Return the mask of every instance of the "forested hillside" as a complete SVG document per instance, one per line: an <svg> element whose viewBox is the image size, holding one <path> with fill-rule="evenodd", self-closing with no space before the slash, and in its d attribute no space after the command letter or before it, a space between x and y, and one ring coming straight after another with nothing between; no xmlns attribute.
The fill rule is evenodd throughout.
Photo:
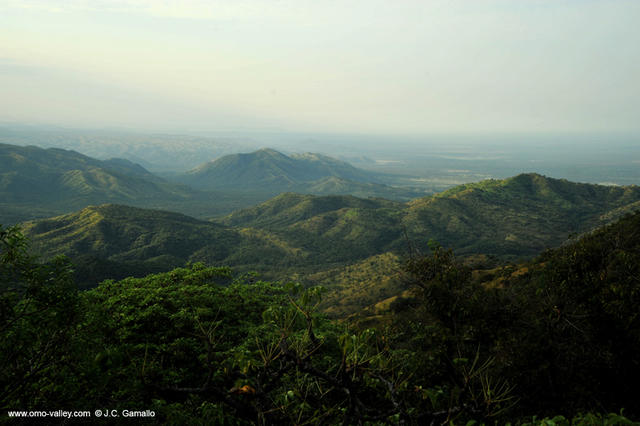
<svg viewBox="0 0 640 426"><path fill-rule="evenodd" d="M183 215L112 205L90 207L79 212L25 224L25 231L34 242L34 248L45 257L66 253L79 264L78 271L89 286L107 277L97 271L120 270L123 276L144 274L201 260L213 265L230 265L240 270L256 270L278 279L342 267L387 252L404 255L413 247L423 249L429 240L435 240L465 256L479 254L504 260L514 260L532 256L545 248L559 245L571 235L587 232L638 206L640 187L612 187L572 183L530 174L509 179L462 186L439 195L415 200L407 204L380 199L361 199L350 196L316 196L285 193L257 206L241 210L213 222L200 221Z"/></svg>
<svg viewBox="0 0 640 426"><path fill-rule="evenodd" d="M36 409L42 405L100 407L154 412L150 422L244 424L320 423L337 424L451 424L486 423L610 425L634 424L629 418L640 416L637 405L640 369L636 361L640 340L637 301L640 294L640 212L514 269L503 269L499 277L474 274L448 251L432 243L430 255L414 254L401 263L402 279L412 294L387 308L394 313L384 327L357 329L327 319L317 311L324 293L321 288L304 289L296 283L278 284L233 277L230 269L195 265L145 277L105 281L93 290L78 293L72 280L71 265L60 257L44 264L30 255L28 243L17 228L0 228L0 292L3 310L0 326L0 406L3 410Z"/></svg>
<svg viewBox="0 0 640 426"><path fill-rule="evenodd" d="M287 156L275 150L266 148L251 153L231 154L201 165L182 177L184 182L198 188L233 187L243 189L259 187L281 189L300 183L314 181L331 176L349 180L371 182L376 180L374 174L354 167L348 163L317 154L302 154Z"/></svg>
<svg viewBox="0 0 640 426"><path fill-rule="evenodd" d="M266 229L283 238L295 240L300 244L319 244L324 241L329 245L341 241L361 240L366 247L377 246L382 253L387 248L398 250L410 243L425 246L428 239L434 239L464 255L478 253L514 259L534 255L543 249L559 245L571 234L587 232L639 207L640 186L619 187L575 183L534 174L523 174L504 180L489 180L474 184L462 185L440 194L416 199L406 204L394 203L378 200L355 202L351 199L331 197L314 198L285 194L257 206L233 213L220 221L225 224Z"/></svg>
<svg viewBox="0 0 640 426"><path fill-rule="evenodd" d="M407 1L187 0L0 0L0 401L0 426L65 425L287 426L640 426L640 0L413 0Z"/></svg>
<svg viewBox="0 0 640 426"><path fill-rule="evenodd" d="M320 195L335 194L347 194L365 197L383 197L405 201L423 195L424 191L409 188L385 186L385 176L357 168L348 163L320 154L310 153L286 155L273 149L262 149L251 153L231 154L201 165L187 173L173 177L177 181L197 189L208 190L233 189L237 191L262 191L273 196L288 191Z"/></svg>
<svg viewBox="0 0 640 426"><path fill-rule="evenodd" d="M459 254L479 253L502 256L532 256L544 249L559 245L570 235L586 232L616 219L623 213L633 211L639 207L640 187L634 186L621 187L576 183L561 179L555 179L532 173L522 174L505 180L488 180L472 184L461 185L434 196L414 200L410 203L403 224L415 238L427 236L457 250Z"/></svg>
<svg viewBox="0 0 640 426"><path fill-rule="evenodd" d="M405 201L424 195L424 191L403 187L394 187L381 184L379 175L353 167L348 163L317 154L294 154L290 157L273 150L265 149L249 154L239 154L221 158L184 175L169 175L169 179L179 182L172 183L125 159L98 160L75 152L56 148L43 149L33 146L19 146L0 144L0 223L9 224L66 213L96 204L117 203L179 212L200 218L218 216L265 201L285 191L326 195L331 194L355 195L362 197L382 197Z"/></svg>
<svg viewBox="0 0 640 426"><path fill-rule="evenodd" d="M116 202L147 205L163 201L176 203L188 199L190 195L189 189L171 184L157 177L138 165L122 159L114 159L101 161L80 154L76 152L53 148L43 149L33 146L22 147L0 144L0 223L13 223L18 218L48 215L79 208L92 203Z"/></svg>
<svg viewBox="0 0 640 426"><path fill-rule="evenodd" d="M76 276L83 285L94 286L104 278L123 278L131 275L140 276L153 272L166 271L190 262L203 261L211 265L231 265L244 270L264 268L267 264L274 268L286 268L294 259L304 257L305 254L270 235L255 231L236 229L205 221L198 220L181 214L116 205L89 206L78 212L34 222L26 223L24 229L33 241L34 249L49 258L59 255L65 255L73 259L76 266Z"/></svg>

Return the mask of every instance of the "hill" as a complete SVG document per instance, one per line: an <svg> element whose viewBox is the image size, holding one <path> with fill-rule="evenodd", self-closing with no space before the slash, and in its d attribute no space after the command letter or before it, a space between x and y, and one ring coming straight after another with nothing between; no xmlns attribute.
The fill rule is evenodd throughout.
<svg viewBox="0 0 640 426"><path fill-rule="evenodd" d="M497 262L533 257L546 248L559 246L566 243L570 237L589 235L591 231L613 222L625 214L639 210L638 187L616 187L574 183L563 180L550 179L536 174L526 174L503 180L492 180L460 186L436 196L413 201L404 210L401 222L417 249L425 249L427 239L433 239L464 257L483 280L495 280L492 285L503 286L505 269L495 268ZM339 317L359 314L362 318L362 308L375 319L377 312L388 310L391 304L398 301L406 287L397 276L398 262L381 263L381 259L395 259L388 253L382 257L376 256L343 268L335 268L309 275L304 278L310 284L321 284L330 288L326 305L327 313ZM514 277L520 276L528 267L513 270Z"/></svg>
<svg viewBox="0 0 640 426"><path fill-rule="evenodd" d="M262 149L251 153L231 154L201 165L183 176L185 182L197 188L204 188L231 187L245 189L255 188L289 187L300 183L313 181L331 176L339 177L343 179L370 182L375 178L373 174L356 168L345 162L317 154L302 154L287 156L272 149Z"/></svg>
<svg viewBox="0 0 640 426"><path fill-rule="evenodd" d="M637 418L640 336L637 302L640 295L640 217L638 213L555 249L524 265L496 270L494 276L474 273L447 250L435 246L428 256L415 255L401 264L394 254L379 255L343 271L348 280L365 280L365 285L353 287L354 295L368 299L387 296L375 291L376 269L390 270L412 289L373 305L364 330L326 319L315 310L321 293L318 288L304 289L296 283L269 283L246 276L232 282L229 268L208 267L199 263L142 278L106 281L93 290L79 293L70 277L71 265L62 259L43 264L32 258L25 241L16 229L1 229L0 244L5 249L0 266L5 325L0 339L3 382L11 385L2 402L7 406L42 401L80 401L87 407L108 401L122 411L133 404L152 407L155 419L196 423L213 418L225 422L283 424L294 418L313 424L393 423L404 418L409 424L443 423L596 424L636 424L621 414ZM109 229L121 219L138 230L164 231L162 224L214 234L230 230L180 215L109 205L85 209L83 214L84 228L113 243L112 235L127 234L127 228Z"/></svg>
<svg viewBox="0 0 640 426"><path fill-rule="evenodd" d="M202 165L187 173L174 177L175 180L200 190L234 189L240 191L261 191L276 195L282 192L296 192L320 195L337 194L348 194L365 197L384 197L394 199L408 200L425 194L424 192L405 188L398 188L384 185L381 175L357 168L343 161L319 154L310 153L286 155L272 149L262 149L254 152L228 155Z"/></svg>
<svg viewBox="0 0 640 426"><path fill-rule="evenodd" d="M401 227L402 203L379 199L361 199L350 196L317 196L292 194L284 194L252 208L241 210L221 219L220 223L241 228L263 229L294 246L303 248L313 255L314 261L329 265L343 265L348 262L363 259L401 246L403 232Z"/></svg>
<svg viewBox="0 0 640 426"><path fill-rule="evenodd" d="M286 193L254 207L240 210L213 222L206 222L171 213L117 206L92 207L76 213L28 224L26 232L33 239L35 247L48 256L58 253L127 262L166 262L173 265L196 260L227 265L244 270L268 271L272 277L281 279L343 267L383 253L406 254L409 249L424 249L431 238L465 256L479 253L505 260L534 256L543 249L560 245L571 235L584 233L609 222L621 212L636 208L640 199L640 187L612 187L572 183L529 173L504 180L465 185L444 193L406 203L377 199L362 199L351 196L317 196ZM318 276L311 281L327 282L334 276L336 285L341 286L348 276L335 271L323 278Z"/></svg>
<svg viewBox="0 0 640 426"><path fill-rule="evenodd" d="M223 135L212 137L204 137L181 134L147 134L119 129L74 129L49 126L0 123L0 143L24 146L35 145L46 148L55 147L79 152L90 157L102 159L114 157L126 158L136 162L153 172L182 172L201 164L203 158L211 158L256 148L254 144L245 139Z"/></svg>
<svg viewBox="0 0 640 426"><path fill-rule="evenodd" d="M341 265L373 255L383 245L381 234L372 233L368 236L351 230L349 224L358 222L361 229L376 218L372 213L358 214L358 205L369 206L369 210L376 211L394 203L386 201L363 200L348 196L319 197L285 194L268 203L274 208L270 220L290 223L303 229L307 226L316 227L318 212L325 211L324 221L337 220L337 224L326 223L329 234L315 239L307 232L275 233L266 228L252 227L238 227L198 220L181 214L116 205L91 206L77 212L47 219L24 223L25 234L33 241L33 248L47 259L62 253L71 257L76 264L80 264L85 283L108 277L107 269L124 274L140 275L196 261L217 265L230 265L239 271L256 270L276 274L280 278L285 278L289 271L302 269L306 271L324 268L328 265ZM292 210L278 204L291 204L293 199L297 207L295 217L286 217L293 214ZM395 233L381 223L380 229L383 234L396 238ZM336 231L342 222L346 235ZM284 215L278 219L276 212L279 208ZM309 224L303 220L304 216L312 218ZM384 221L384 215L379 213L379 220ZM343 217L345 211L353 212Z"/></svg>
<svg viewBox="0 0 640 426"><path fill-rule="evenodd" d="M367 209L390 208L401 208L403 204L382 199L363 199L347 195L316 196L291 193L284 193L256 206L234 212L218 221L231 226L278 228L282 226L289 226L316 216L339 210L353 208Z"/></svg>
<svg viewBox="0 0 640 426"><path fill-rule="evenodd" d="M447 334L457 339L455 357L483 356L500 365L493 373L498 377L508 377L526 412L559 411L565 409L583 410L596 402L607 410L618 411L623 407L633 410L637 406L636 385L640 377L640 369L636 361L640 343L640 317L637 312L637 302L640 292L640 211L626 216L616 222L597 229L521 264L480 271L465 266L448 251L440 248L425 256L415 256L404 264L404 287L399 287L395 296L383 299L352 316L363 327L381 327L407 318L409 325L401 336L417 342L415 349L428 352ZM421 323L418 330L428 330L423 341L416 337L416 321L429 322L428 328ZM349 308L349 302L334 295L340 309ZM505 186L523 184L517 181L504 182ZM369 288L365 296L376 293L376 288ZM531 395L541 396L536 402L531 399ZM352 290L357 297L361 288ZM357 268L350 273L360 273Z"/></svg>
<svg viewBox="0 0 640 426"><path fill-rule="evenodd" d="M46 213L50 215L83 207L88 204L99 202L124 202L129 204L148 205L161 201L176 202L190 198L190 191L186 188L171 184L147 171L143 167L123 159L97 160L72 151L54 148L44 149L33 146L24 147L0 144L0 205L0 222L8 223L28 217L36 217Z"/></svg>
<svg viewBox="0 0 640 426"><path fill-rule="evenodd" d="M233 229L217 224L199 220L177 213L111 204L97 206L90 206L76 212L52 218L24 223L24 232L31 240L35 251L46 258L61 255L69 256L75 263L79 279L83 285L95 285L99 280L111 277L141 276L151 272L167 270L187 263L200 261L215 265L232 265L240 269L258 269L266 264L279 268L286 268L296 258L304 256L301 250L290 246L265 232Z"/></svg>
<svg viewBox="0 0 640 426"><path fill-rule="evenodd" d="M634 186L623 187L576 183L561 179L554 179L531 173L502 180L488 180L477 183L458 186L435 196L418 199L409 203L403 223L412 238L427 236L455 249L458 254L480 253L501 256L532 256L547 248L558 246L573 234L581 234L610 222L625 212L636 210L640 199L640 187Z"/></svg>
<svg viewBox="0 0 640 426"><path fill-rule="evenodd" d="M640 206L640 188L636 186L622 187L575 183L546 177L536 174L523 174L504 180L490 180L459 186L440 194L416 199L406 204L377 200L360 200L342 197L305 197L285 194L257 206L235 212L220 221L228 225L264 228L285 238L316 245L323 240L334 242L341 239L362 240L364 245L378 244L378 251L369 255L382 253L387 248L398 250L407 246L403 236L405 230L409 240L424 248L428 240L432 239L465 255L479 253L509 258L532 256L547 248L559 245L571 235L583 233L610 222L624 212L632 211Z"/></svg>

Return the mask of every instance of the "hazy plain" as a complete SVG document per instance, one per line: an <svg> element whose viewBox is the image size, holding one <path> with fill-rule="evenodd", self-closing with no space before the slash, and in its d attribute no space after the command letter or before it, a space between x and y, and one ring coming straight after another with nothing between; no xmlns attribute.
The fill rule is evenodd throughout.
<svg viewBox="0 0 640 426"><path fill-rule="evenodd" d="M189 170L203 163L229 154L252 151L260 148L269 147L288 153L312 152L320 153L347 161L358 167L389 174L388 181L392 185L418 187L437 192L458 184L478 181L490 178L504 178L527 172L532 172L573 181L612 185L640 184L640 137L634 135L612 134L553 134L435 135L418 136L390 135L317 134L276 131L254 132L219 132L184 134L155 134L138 132L126 129L72 129L48 126L29 126L6 123L0 125L0 143L69 149L100 159L119 157L136 162L155 173L168 175Z"/></svg>

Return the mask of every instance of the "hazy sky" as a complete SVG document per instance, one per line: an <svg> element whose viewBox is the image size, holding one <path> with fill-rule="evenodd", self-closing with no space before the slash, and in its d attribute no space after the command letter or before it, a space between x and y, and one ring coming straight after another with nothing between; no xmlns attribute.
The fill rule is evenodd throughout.
<svg viewBox="0 0 640 426"><path fill-rule="evenodd" d="M1 0L0 5L0 121L38 122L72 126L117 126L161 130L280 129L294 131L422 134L436 132L640 132L640 0L279 0L118 0Z"/></svg>

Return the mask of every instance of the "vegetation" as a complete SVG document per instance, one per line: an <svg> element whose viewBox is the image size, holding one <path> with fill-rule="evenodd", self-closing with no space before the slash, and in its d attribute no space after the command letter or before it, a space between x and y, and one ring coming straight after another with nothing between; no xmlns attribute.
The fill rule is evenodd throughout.
<svg viewBox="0 0 640 426"><path fill-rule="evenodd" d="M78 293L72 282L71 265L60 257L44 264L31 256L25 239L17 228L0 229L1 320L0 325L0 409L42 409L53 406L154 410L156 421L184 424L294 423L299 424L466 424L470 422L534 424L630 424L637 415L640 337L637 302L640 292L640 212L517 267L506 267L489 274L475 274L449 251L432 242L430 255L415 254L406 260L401 275L412 294L391 304L392 320L376 328L357 329L328 319L319 312L323 289L264 282L251 275L233 278L230 269L196 264L147 277L105 281L93 290ZM384 265L398 261L385 257L371 260Z"/></svg>
<svg viewBox="0 0 640 426"><path fill-rule="evenodd" d="M233 154L225 156L204 164L184 174L173 177L177 181L201 190L216 190L232 188L237 191L260 190L272 196L289 191L321 195L332 194L348 194L366 197L382 197L406 201L416 197L424 195L424 191L405 188L392 187L384 185L384 177L375 173L356 168L348 163L326 156L312 153L285 155L272 149L262 149L251 153Z"/></svg>
<svg viewBox="0 0 640 426"><path fill-rule="evenodd" d="M409 204L404 224L413 240L426 236L454 249L462 255L479 253L515 259L533 256L545 249L562 244L570 235L588 232L613 220L625 212L631 211L640 197L640 188L636 186L620 187L575 183L564 180L548 178L537 174L524 174L502 180L489 180L474 184L462 185L435 196L415 200Z"/></svg>
<svg viewBox="0 0 640 426"><path fill-rule="evenodd" d="M53 148L43 149L33 146L22 147L10 145L0 144L0 223L15 223L16 219L22 220L43 215L49 216L56 213L64 212L83 207L91 203L120 202L149 206L162 200L172 203L188 200L191 196L189 189L171 184L157 177L138 165L122 159L116 159L101 161L80 154L76 152Z"/></svg>
<svg viewBox="0 0 640 426"><path fill-rule="evenodd" d="M13 223L65 213L94 204L117 203L176 211L202 218L221 215L265 201L285 190L319 194L352 194L365 197L373 196L407 200L423 195L423 191L392 187L381 184L377 175L356 168L344 162L316 154L301 154L288 157L275 151L266 149L250 154L240 154L224 157L184 175L170 175L166 178L186 183L196 188L170 182L151 173L140 165L118 158L102 161L71 151L55 148L44 149L33 146L19 146L0 144L0 223Z"/></svg>
<svg viewBox="0 0 640 426"><path fill-rule="evenodd" d="M398 255L389 252L383 254L370 257L360 262L350 265L319 272L299 277L306 286L322 286L327 288L327 293L324 297L320 307L322 311L332 318L344 318L351 316L361 319L370 315L376 315L380 309L388 310L385 306L395 300L409 287L403 278L401 261Z"/></svg>
<svg viewBox="0 0 640 426"><path fill-rule="evenodd" d="M83 287L92 287L105 278L124 278L128 276L143 276L153 272L166 271L190 262L203 261L213 265L233 264L238 265L277 264L288 258L286 248L280 246L279 242L260 235L250 235L209 222L202 221L176 213L149 210L117 205L89 206L79 212L25 224L25 230L33 239L35 249L47 259L62 254L71 257L76 265L76 277Z"/></svg>
<svg viewBox="0 0 640 426"><path fill-rule="evenodd" d="M290 157L272 149L262 149L252 153L234 154L228 155L202 165L183 176L186 182L196 187L204 188L223 187L231 186L240 189L259 187L276 187L276 192L282 192L282 186L294 185L298 183L314 181L329 176L334 176L345 179L369 182L374 178L372 174L356 168L347 163L316 154L305 154Z"/></svg>
<svg viewBox="0 0 640 426"><path fill-rule="evenodd" d="M138 165L122 159L102 161L87 157L76 152L53 148L45 150L34 146L22 147L0 144L0 190L5 202L23 202L40 200L41 204L73 200L80 197L96 200L131 200L151 198L184 199L188 196L188 190L172 185L157 177Z"/></svg>
<svg viewBox="0 0 640 426"><path fill-rule="evenodd" d="M81 314L78 294L72 279L71 266L65 259L57 258L46 264L39 263L29 254L27 241L17 227L4 228L0 227L0 404L3 409L9 406L8 401L15 407L38 406L45 403L57 405L63 384L59 379L75 349L70 345L75 332L73 324L77 323Z"/></svg>
<svg viewBox="0 0 640 426"><path fill-rule="evenodd" d="M179 214L114 205L92 206L78 212L25 224L25 232L33 241L35 250L46 258L61 254L71 257L76 265L76 277L85 286L95 286L101 279L143 275L164 271L193 262L203 262L213 265L230 265L241 271L259 271L269 278L285 280L292 277L326 284L327 280L310 278L313 274L331 270L333 285L345 289L354 285L339 269L362 262L360 270L368 258L390 252L397 256L406 255L409 247L431 239L439 241L463 256L484 256L504 261L528 258L545 249L561 244L572 233L581 234L607 223L640 206L640 188L577 184L535 175L521 175L511 179L462 186L441 195L419 199L407 204L380 199L361 199L351 196L315 196L290 193L282 194L262 204L235 212L214 222L206 222ZM383 279L374 292L387 297L400 288L395 282ZM386 272L377 270L365 273L372 276ZM358 309L365 306L347 302Z"/></svg>

